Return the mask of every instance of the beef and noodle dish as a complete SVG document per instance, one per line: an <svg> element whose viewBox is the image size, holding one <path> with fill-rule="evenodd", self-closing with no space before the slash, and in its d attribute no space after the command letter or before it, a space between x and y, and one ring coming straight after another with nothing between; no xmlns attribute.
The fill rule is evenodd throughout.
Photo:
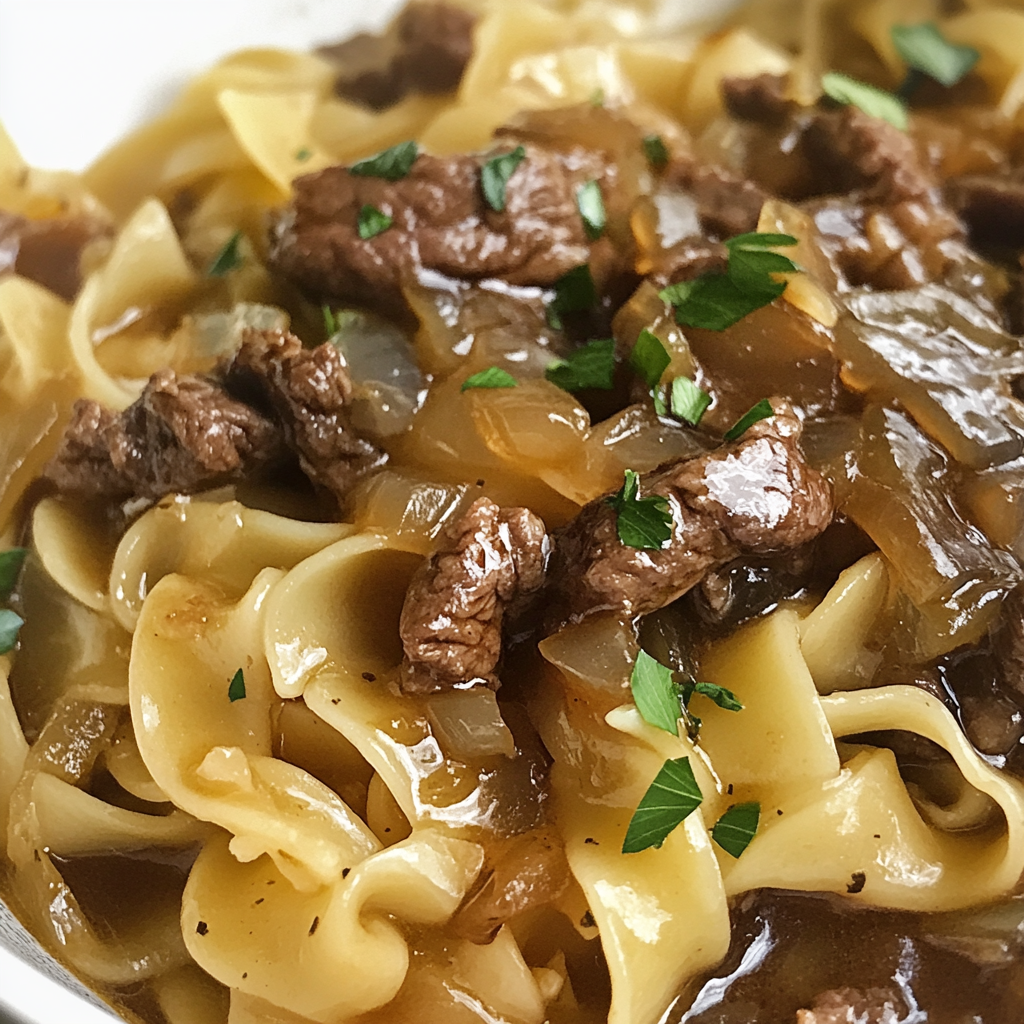
<svg viewBox="0 0 1024 1024"><path fill-rule="evenodd" d="M0 895L46 950L135 1024L1022 1024L1024 993L1024 7L1005 0L759 0L713 25L679 27L666 10L626 5L414 0L387 28L305 53L239 52L191 83L169 110L78 175L30 170L0 134Z"/></svg>

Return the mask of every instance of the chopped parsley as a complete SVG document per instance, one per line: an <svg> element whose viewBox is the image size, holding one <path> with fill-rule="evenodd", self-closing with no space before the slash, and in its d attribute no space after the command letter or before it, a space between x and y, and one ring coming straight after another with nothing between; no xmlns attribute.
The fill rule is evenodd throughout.
<svg viewBox="0 0 1024 1024"><path fill-rule="evenodd" d="M639 498L639 475L627 468L624 484L620 491L604 501L617 512L617 534L623 544L637 549L658 550L672 537L673 520L667 499L658 495L645 498Z"/></svg>
<svg viewBox="0 0 1024 1024"><path fill-rule="evenodd" d="M670 401L672 414L676 417L693 426L698 425L705 412L712 402L711 396L700 388L689 378L680 376L674 379L672 384Z"/></svg>
<svg viewBox="0 0 1024 1024"><path fill-rule="evenodd" d="M725 241L728 254L727 273L709 274L691 281L680 282L661 290L661 298L674 306L676 319L681 325L717 331L725 330L756 310L769 304L783 294L787 284L775 280L771 274L797 272L801 268L789 258L774 251L776 247L796 246L798 239L786 234L751 232Z"/></svg>
<svg viewBox="0 0 1024 1024"><path fill-rule="evenodd" d="M615 339L601 339L589 342L580 348L575 350L564 359L556 360L549 364L545 372L546 379L565 391L572 392L588 389L612 390L614 384L615 362Z"/></svg>
<svg viewBox="0 0 1024 1024"><path fill-rule="evenodd" d="M657 169L661 169L667 165L669 158L669 152L661 136L657 134L652 134L645 137L642 142L643 150L646 158L651 166Z"/></svg>
<svg viewBox="0 0 1024 1024"><path fill-rule="evenodd" d="M462 392L473 389L498 389L515 387L519 384L514 377L502 368L496 366L492 366L471 376L465 380L461 387Z"/></svg>
<svg viewBox="0 0 1024 1024"><path fill-rule="evenodd" d="M596 180L589 180L579 187L576 194L577 206L584 224L588 238L593 241L600 237L606 227L606 213L603 198L599 184Z"/></svg>
<svg viewBox="0 0 1024 1024"><path fill-rule="evenodd" d="M603 107L605 103L605 93L603 88L599 87L594 89L590 97L590 103L593 107L598 108Z"/></svg>
<svg viewBox="0 0 1024 1024"><path fill-rule="evenodd" d="M752 426L759 421L773 417L775 413L768 399L762 399L737 421L724 435L725 441L733 441L738 439Z"/></svg>
<svg viewBox="0 0 1024 1024"><path fill-rule="evenodd" d="M736 712L743 710L743 706L732 691L717 684L700 681L688 681L681 686L684 706L688 707L693 695L698 694L708 697L719 707L725 710Z"/></svg>
<svg viewBox="0 0 1024 1024"><path fill-rule="evenodd" d="M325 329L328 337L332 337L338 333L339 327L338 321L329 305L325 303L322 307L322 311Z"/></svg>
<svg viewBox="0 0 1024 1024"><path fill-rule="evenodd" d="M391 147L371 157L358 162L349 168L349 173L354 175L379 178L393 182L404 178L410 171L419 154L418 147L415 141L407 141Z"/></svg>
<svg viewBox="0 0 1024 1024"><path fill-rule="evenodd" d="M13 590L28 552L26 548L13 548L0 553L0 599L6 599Z"/></svg>
<svg viewBox="0 0 1024 1024"><path fill-rule="evenodd" d="M307 162L313 155L311 150L305 147L303 147L296 152L295 159L298 162Z"/></svg>
<svg viewBox="0 0 1024 1024"><path fill-rule="evenodd" d="M569 271L556 282L554 288L555 293L547 308L548 325L556 329L562 329L562 316L569 313L582 312L590 309L597 303L597 290L588 264L582 264Z"/></svg>
<svg viewBox="0 0 1024 1024"><path fill-rule="evenodd" d="M243 671L240 667L231 679L228 690L228 695L229 701L233 703L246 698L246 689Z"/></svg>
<svg viewBox="0 0 1024 1024"><path fill-rule="evenodd" d="M760 805L757 801L731 806L715 824L712 830L712 838L723 849L734 858L739 858L747 848L757 832L760 814Z"/></svg>
<svg viewBox="0 0 1024 1024"><path fill-rule="evenodd" d="M914 25L895 25L891 31L892 40L897 50L910 69L928 76L948 87L955 85L973 69L980 59L980 52L971 46L953 44L947 40L934 22Z"/></svg>
<svg viewBox="0 0 1024 1024"><path fill-rule="evenodd" d="M13 611L6 609L0 609L0 655L8 653L16 645L20 629L24 624L24 620Z"/></svg>
<svg viewBox="0 0 1024 1024"><path fill-rule="evenodd" d="M905 132L908 126L907 109L903 102L895 95L841 73L829 72L822 76L821 85L825 94L840 104L853 105L869 115L886 121Z"/></svg>
<svg viewBox="0 0 1024 1024"><path fill-rule="evenodd" d="M636 853L652 847L660 848L670 833L701 805L702 795L687 757L666 761L642 799L629 824L622 848L623 853Z"/></svg>
<svg viewBox="0 0 1024 1024"><path fill-rule="evenodd" d="M393 218L389 215L369 204L364 204L361 208L358 215L358 234L361 239L368 240L382 233L392 226Z"/></svg>
<svg viewBox="0 0 1024 1024"><path fill-rule="evenodd" d="M239 230L234 233L217 254L208 269L207 276L213 278L219 278L224 276L242 265L243 259L240 249L241 242L243 237L243 232Z"/></svg>
<svg viewBox="0 0 1024 1024"><path fill-rule="evenodd" d="M631 367L650 389L657 387L664 372L671 362L671 356L660 339L645 327L640 333L631 353L629 362Z"/></svg>
<svg viewBox="0 0 1024 1024"><path fill-rule="evenodd" d="M673 679L673 671L640 649L631 674L630 685L634 701L641 716L647 723L672 734L678 734L678 721L682 714L682 706L680 700L680 689Z"/></svg>
<svg viewBox="0 0 1024 1024"><path fill-rule="evenodd" d="M511 152L491 159L485 163L481 169L481 185L485 200L491 208L497 212L504 212L506 208L506 195L507 183L516 169L526 156L525 148L521 145Z"/></svg>

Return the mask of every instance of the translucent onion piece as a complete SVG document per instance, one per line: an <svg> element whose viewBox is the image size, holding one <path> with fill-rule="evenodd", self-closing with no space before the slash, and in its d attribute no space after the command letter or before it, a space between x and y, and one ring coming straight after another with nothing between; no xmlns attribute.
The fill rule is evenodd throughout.
<svg viewBox="0 0 1024 1024"><path fill-rule="evenodd" d="M435 729L435 734L448 756L456 760L474 761L482 757L501 755L512 757L515 753L515 741L503 719L494 692L486 687L476 687L466 690L457 690L429 698L427 702L428 715Z"/></svg>

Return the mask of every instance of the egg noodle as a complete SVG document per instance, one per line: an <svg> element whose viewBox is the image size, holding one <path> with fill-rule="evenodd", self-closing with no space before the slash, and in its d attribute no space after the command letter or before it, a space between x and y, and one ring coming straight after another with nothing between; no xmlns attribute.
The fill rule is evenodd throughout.
<svg viewBox="0 0 1024 1024"><path fill-rule="evenodd" d="M518 114L600 103L670 141L714 131L723 113L719 84L727 75L790 75L795 95L810 104L838 51L859 48L897 86L905 70L890 38L893 23L936 22L947 39L980 51L978 70L1001 118L1014 123L1024 103L1024 8L975 0L951 15L938 0L839 3L756 2L715 33L669 28L665 12L588 2L577 7L497 2L479 8L473 55L455 94L407 97L378 113L335 96L333 66L320 56L261 49L232 55L189 84L170 109L77 175L29 170L0 129L0 208L33 220L79 213L113 226L85 252L83 284L72 302L14 273L0 278L0 548L30 547L18 591L24 623L17 649L0 659L0 829L7 835L3 896L47 950L130 1018L172 1024L563 1022L646 1024L679 1019L730 947L730 900L763 889L839 894L848 902L906 912L952 912L994 903L1015 893L1024 869L1024 784L974 747L936 694L907 683L860 688L876 621L902 595L928 609L882 548L853 561L826 594L804 595L707 642L700 674L737 696L741 714L705 701L696 738L649 725L626 695L632 654L611 670L593 654L604 638L571 625L541 643L525 707L551 759L549 814L567 854L572 882L545 909L507 923L489 945L454 937L444 928L478 882L487 856L481 829L503 809L522 757L498 757L479 770L448 750L435 716L385 684L402 660L397 621L409 581L449 520L479 492L535 510L552 527L620 485L625 468L647 471L684 451L657 423L622 445L569 394L544 379L543 352L527 357L519 389L458 392L467 374L493 364L504 343L497 328L481 327L471 350L450 348L428 309L412 342L410 404L429 387L399 458L360 490L345 522L328 522L289 494L171 496L141 511L118 536L91 506L33 489L80 398L125 410L157 369L206 373L236 346L242 325L279 326L315 338L321 308L290 292L266 267L266 217L288 203L294 178L365 157L411 138L435 155L486 151L497 128ZM687 757L704 801L659 847L624 855L623 834L663 763ZM903 776L892 749L862 739L885 729L915 734L948 752L954 793L941 804ZM153 883L124 887L116 920L91 913L73 865L117 876L145 860ZM839 303L809 258L781 299L829 331ZM739 858L712 841L711 828L731 805L760 804L758 833ZM928 637L930 658L979 639L992 621L992 613ZM759 227L801 235L793 208L771 200ZM241 260L230 274L210 278L205 270L239 230ZM226 699L228 682L243 669L244 700Z"/></svg>

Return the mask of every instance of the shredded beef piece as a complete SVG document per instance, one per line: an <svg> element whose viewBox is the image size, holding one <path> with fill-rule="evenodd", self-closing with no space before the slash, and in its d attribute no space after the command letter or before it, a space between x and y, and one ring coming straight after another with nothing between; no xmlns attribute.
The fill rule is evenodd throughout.
<svg viewBox="0 0 1024 1024"><path fill-rule="evenodd" d="M95 219L83 216L72 216L34 221L0 210L0 276L9 270L42 285L68 301L74 300L81 284L81 258L84 250L91 243L110 234L109 228Z"/></svg>
<svg viewBox="0 0 1024 1024"><path fill-rule="evenodd" d="M212 383L197 377L177 377L173 371L164 370L151 377L138 401L118 415L89 400L78 401L58 451L45 470L45 476L62 491L89 498L100 497L116 501L132 497L156 499L170 493L191 493L235 481L274 460L280 453L279 435L271 422Z"/></svg>
<svg viewBox="0 0 1024 1024"><path fill-rule="evenodd" d="M668 165L662 180L663 188L675 188L691 193L698 206L698 216L705 232L715 240L722 240L756 230L761 209L768 196L758 184L717 165L704 164L692 158L676 158Z"/></svg>
<svg viewBox="0 0 1024 1024"><path fill-rule="evenodd" d="M796 548L818 536L832 520L832 498L828 482L805 462L798 446L802 425L786 401L773 399L776 416L753 425L739 440L707 454L669 464L644 477L640 496L660 495L666 498L674 521L672 539L661 550L641 550L622 544L617 535L617 513L601 498L589 504L555 537L555 556L551 574L560 604L556 611L575 619L600 610L632 615L650 613L681 596L701 581L707 572L743 554L765 554Z"/></svg>
<svg viewBox="0 0 1024 1024"><path fill-rule="evenodd" d="M538 590L544 581L549 544L543 522L526 508L501 508L487 498L479 498L457 522L447 528L440 548L420 569L410 584L401 615L400 631L407 662L401 685L408 692L435 692L478 680L497 689L496 669L501 653L503 615L510 601Z"/></svg>
<svg viewBox="0 0 1024 1024"><path fill-rule="evenodd" d="M998 625L992 635L992 647L996 662L998 675L1006 690L1018 698L1024 697L1024 584L1020 584L1012 590L1003 602Z"/></svg>
<svg viewBox="0 0 1024 1024"><path fill-rule="evenodd" d="M554 829L542 828L495 843L487 849L487 858L474 891L469 894L450 923L453 933L478 944L490 944L504 924L526 911L550 903L564 891L569 881L569 870L564 848Z"/></svg>
<svg viewBox="0 0 1024 1024"><path fill-rule="evenodd" d="M726 272L728 265L728 251L723 244L692 237L683 240L664 250L653 254L646 262L643 268L659 290L669 284L693 280L709 274Z"/></svg>
<svg viewBox="0 0 1024 1024"><path fill-rule="evenodd" d="M946 194L953 208L966 223L972 244L976 246L1024 249L1024 181L984 175L975 175L955 179L947 183Z"/></svg>
<svg viewBox="0 0 1024 1024"><path fill-rule="evenodd" d="M795 105L786 95L787 77L765 73L752 77L726 77L721 82L722 97L729 113L736 119L770 125L782 124L794 109Z"/></svg>
<svg viewBox="0 0 1024 1024"><path fill-rule="evenodd" d="M326 488L341 501L358 478L383 465L388 458L384 451L359 436L352 428L346 406L351 398L351 384L343 357L333 345L325 343L313 350L304 349L300 340L294 335L274 330L249 330L245 335L240 350L225 371L225 385L233 394L268 412L282 424L286 443L298 456L301 469L314 482Z"/></svg>
<svg viewBox="0 0 1024 1024"><path fill-rule="evenodd" d="M440 94L452 91L458 86L473 51L474 15L465 9L442 2L413 2L404 8L385 35L363 33L338 44L321 48L318 53L340 66L334 89L339 97L380 110L393 105L410 93Z"/></svg>
<svg viewBox="0 0 1024 1024"><path fill-rule="evenodd" d="M462 279L499 278L518 285L548 285L588 259L589 246L576 203L576 189L586 176L576 169L578 160L529 146L525 157L508 181L505 212L497 213L485 203L479 179L484 157L420 155L406 177L396 182L350 174L347 168L332 167L295 181L293 203L273 229L271 260L278 270L314 296L372 298L377 302L398 301L401 281L421 267ZM394 218L392 227L365 241L358 235L358 216L363 205L373 206Z"/></svg>
<svg viewBox="0 0 1024 1024"><path fill-rule="evenodd" d="M902 1011L896 1008L904 1002L890 990L873 988L863 991L851 988L843 988L824 992L817 996L811 1010L802 1009L797 1012L796 1024L897 1024L903 1017Z"/></svg>

